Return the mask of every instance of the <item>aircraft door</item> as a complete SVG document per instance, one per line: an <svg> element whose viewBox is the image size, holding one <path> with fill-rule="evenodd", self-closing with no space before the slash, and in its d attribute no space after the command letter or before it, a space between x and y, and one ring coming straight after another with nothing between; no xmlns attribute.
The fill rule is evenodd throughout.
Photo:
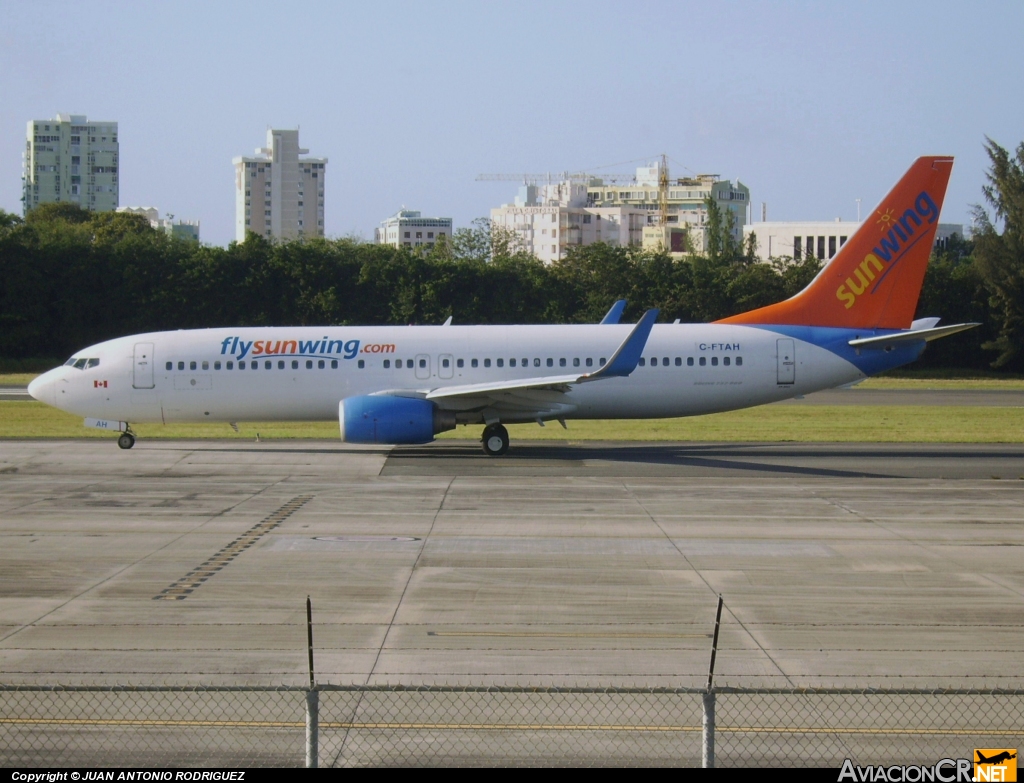
<svg viewBox="0 0 1024 783"><path fill-rule="evenodd" d="M793 339L784 338L777 340L777 384L795 384L795 344Z"/></svg>
<svg viewBox="0 0 1024 783"><path fill-rule="evenodd" d="M415 356L415 375L417 379L429 379L431 375L430 363L431 364L429 355L423 354Z"/></svg>
<svg viewBox="0 0 1024 783"><path fill-rule="evenodd" d="M154 343L139 343L134 345L133 382L133 388L140 389L151 389L155 387L154 376Z"/></svg>
<svg viewBox="0 0 1024 783"><path fill-rule="evenodd" d="M452 356L453 355L443 354L438 356L438 376L443 379L449 379L453 378L454 366L454 360Z"/></svg>

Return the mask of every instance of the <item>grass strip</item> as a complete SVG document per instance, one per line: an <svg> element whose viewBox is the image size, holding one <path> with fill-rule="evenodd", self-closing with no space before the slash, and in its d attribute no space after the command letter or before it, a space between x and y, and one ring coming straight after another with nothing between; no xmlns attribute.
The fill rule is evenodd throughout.
<svg viewBox="0 0 1024 783"><path fill-rule="evenodd" d="M535 424L509 425L512 440L562 440L698 441L887 442L1024 443L1024 408L952 406L825 406L775 405L696 417L670 419L569 421L567 431L555 421L542 428ZM337 422L241 422L237 434L226 424L141 424L132 426L140 438L202 439L207 438L254 440L258 432L261 439L338 439L339 430ZM113 433L83 427L81 418L36 402L0 401L0 438L95 438L113 440ZM482 427L473 425L440 435L439 439L479 439Z"/></svg>

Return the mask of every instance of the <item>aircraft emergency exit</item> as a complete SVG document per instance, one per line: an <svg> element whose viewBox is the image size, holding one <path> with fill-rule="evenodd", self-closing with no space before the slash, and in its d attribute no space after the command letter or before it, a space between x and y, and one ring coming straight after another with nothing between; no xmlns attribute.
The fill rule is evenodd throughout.
<svg viewBox="0 0 1024 783"><path fill-rule="evenodd" d="M803 291L788 300L708 324L656 324L658 310L648 310L635 326L618 324L625 302L617 302L599 325L456 326L354 327L243 327L149 333L115 339L86 348L31 383L28 391L36 399L86 418L86 424L119 432L118 445L130 449L136 440L129 423L338 420L343 442L409 444L428 442L458 425L483 425L482 444L487 455L505 454L509 445L506 423L589 419L682 417L756 406L846 384L916 360L927 342L977 325L936 326L939 318L913 320L953 162L948 156L919 158L859 229Z"/></svg>

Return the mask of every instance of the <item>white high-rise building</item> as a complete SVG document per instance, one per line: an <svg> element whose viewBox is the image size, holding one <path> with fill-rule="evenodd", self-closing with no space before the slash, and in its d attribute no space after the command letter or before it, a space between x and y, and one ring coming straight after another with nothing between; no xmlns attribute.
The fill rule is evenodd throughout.
<svg viewBox="0 0 1024 783"><path fill-rule="evenodd" d="M87 116L60 113L52 120L28 121L26 146L23 158L23 212L27 213L37 205L53 202L70 202L92 211L111 211L117 208L119 201L118 169L119 165L118 124L110 121L88 121Z"/></svg>
<svg viewBox="0 0 1024 783"><path fill-rule="evenodd" d="M307 150L299 147L299 130L268 129L267 134L267 147L257 149L255 157L237 157L233 159L236 175L236 240L242 242L249 231L268 238L289 240L324 236L324 198L326 158L306 158Z"/></svg>

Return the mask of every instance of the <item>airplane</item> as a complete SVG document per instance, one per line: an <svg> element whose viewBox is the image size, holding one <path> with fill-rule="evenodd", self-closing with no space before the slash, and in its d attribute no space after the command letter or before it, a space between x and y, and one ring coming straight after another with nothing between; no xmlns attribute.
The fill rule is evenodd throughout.
<svg viewBox="0 0 1024 783"><path fill-rule="evenodd" d="M38 376L27 388L34 399L85 417L85 425L118 432L118 446L127 450L136 443L131 423L224 422L237 428L237 421L338 420L343 442L370 444L421 444L458 425L483 425L481 441L485 454L498 457L509 449L508 423L580 420L693 416L756 406L845 385L916 360L930 341L974 327L973 322L939 327L937 317L913 320L953 162L950 156L920 157L807 287L790 299L707 324L655 324L659 310L650 309L633 325L619 323L625 301L616 302L600 324L488 326L433 325L421 326L240 327L154 332L117 338L80 350L63 365Z"/></svg>
<svg viewBox="0 0 1024 783"><path fill-rule="evenodd" d="M985 757L977 748L975 751L977 758L975 763L980 764L991 764L995 765L1005 761L1015 759L1018 754L1007 751L1003 751L990 758Z"/></svg>

